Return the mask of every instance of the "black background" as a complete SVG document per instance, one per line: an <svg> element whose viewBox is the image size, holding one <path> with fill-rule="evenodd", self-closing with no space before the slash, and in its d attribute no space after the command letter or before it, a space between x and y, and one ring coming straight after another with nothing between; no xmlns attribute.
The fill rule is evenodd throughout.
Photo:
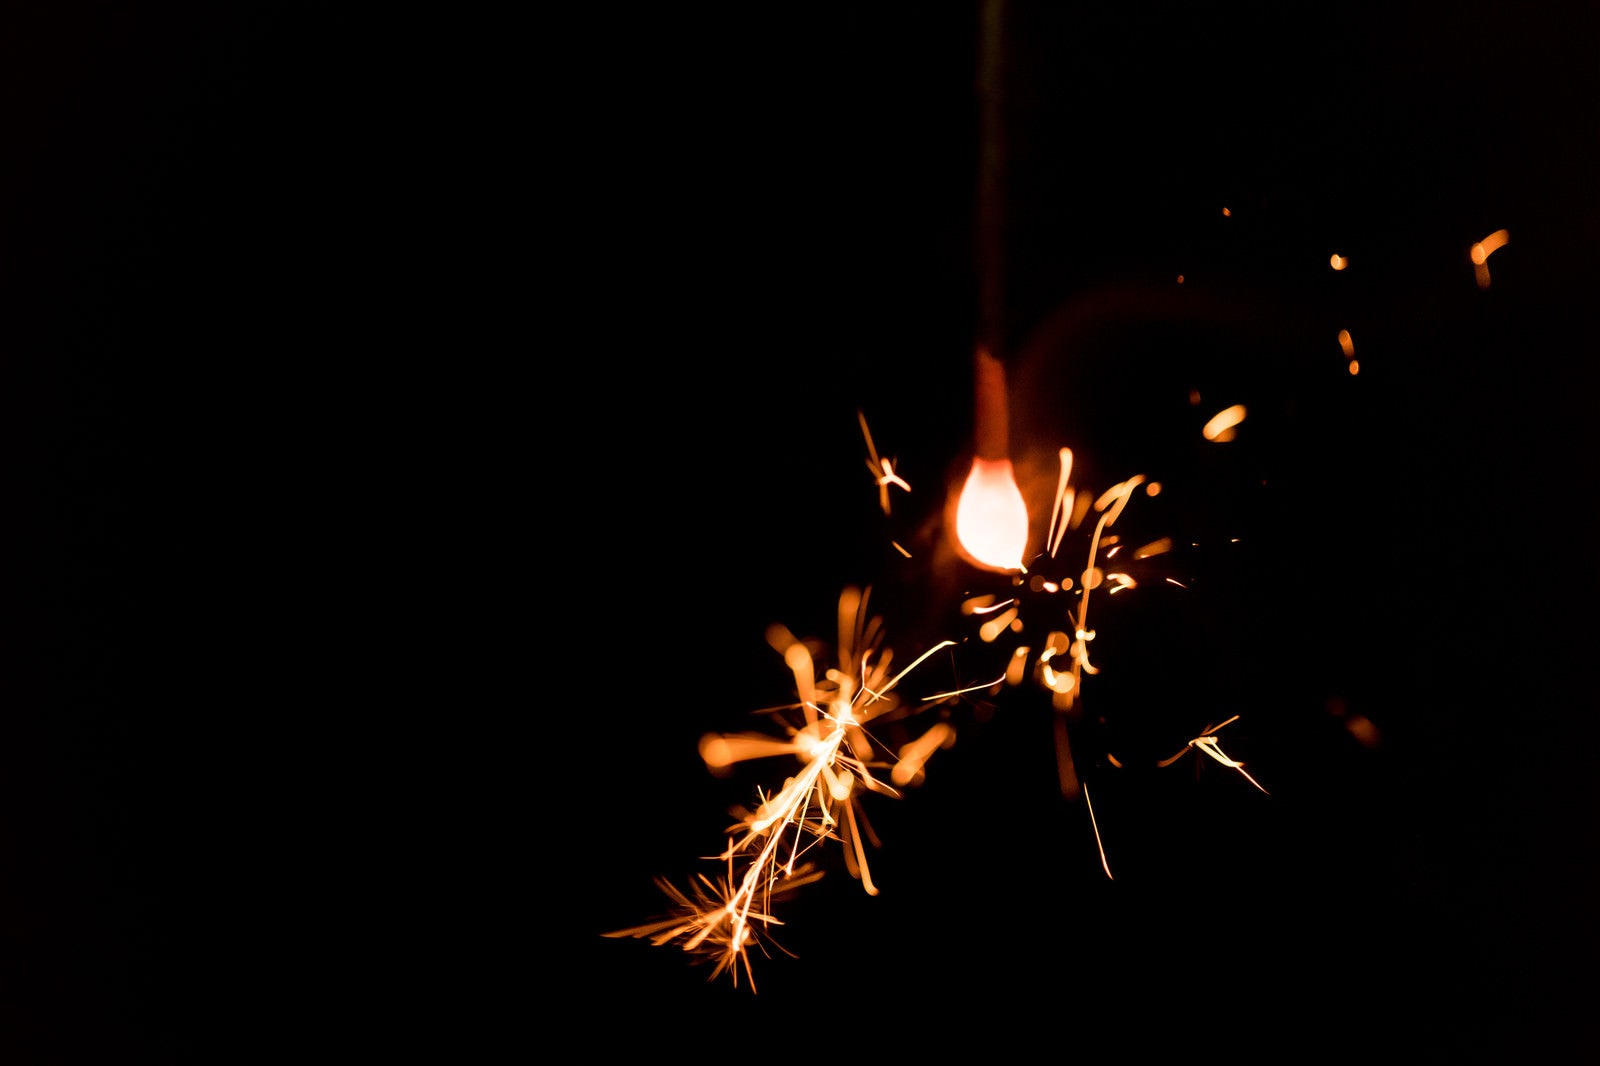
<svg viewBox="0 0 1600 1066"><path fill-rule="evenodd" d="M799 957L756 958L758 992L713 982L679 950L601 936L661 910L652 879L712 872L729 808L753 797L697 763L696 741L790 695L766 625L827 638L841 587L871 583L901 662L952 631L951 597L984 577L940 565L931 530L970 445L977 131L975 4L603 9L500 24L393 11L377 19L287 5L15 8L6 17L0 276L5 618L0 756L0 1028L12 1062L239 1062L307 1048L361 1058L403 1049L544 1055L551 1041L601 1052L906 1055L977 1040L993 1054L1203 1051L1277 1058L1386 1046L1411 1059L1580 1061L1593 1037L1596 728L1588 678L1595 582L1596 28L1593 15L1486 3L1289 9L1247 4L1090 9L1026 3L1010 8L1007 282L1014 453L1033 470L1070 445L1089 488L1143 472L1168 489L1126 522L1192 545L1170 558L1189 594L1154 584L1108 606L1086 702L1123 750L1157 750L1235 712L1223 740L1272 794L1213 764L1089 774L1115 880L1102 873L1083 809L1056 792L1046 707L1007 691L901 800L873 797L875 898L838 866L790 902L778 940ZM865 467L857 410L914 488L885 519ZM1251 409L1235 442L1205 443L1203 417L1233 401ZM1466 250L1502 226L1512 234L1480 290ZM982 673L974 649L937 667L965 680ZM1335 336L1352 333L1362 372L1349 375ZM1345 726L1359 714L1379 732L1367 748Z"/></svg>

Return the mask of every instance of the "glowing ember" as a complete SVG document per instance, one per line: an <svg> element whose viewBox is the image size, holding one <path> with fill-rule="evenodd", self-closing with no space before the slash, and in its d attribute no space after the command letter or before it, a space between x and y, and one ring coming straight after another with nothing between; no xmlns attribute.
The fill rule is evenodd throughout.
<svg viewBox="0 0 1600 1066"><path fill-rule="evenodd" d="M1202 434L1206 440L1216 442L1225 442L1233 440L1236 436L1235 428L1246 419L1247 411L1245 405L1235 404L1219 412L1210 419L1202 429Z"/></svg>
<svg viewBox="0 0 1600 1066"><path fill-rule="evenodd" d="M1469 255L1474 266L1477 283L1480 288L1487 289L1490 284L1490 276L1487 263L1489 256L1509 241L1508 230L1500 229L1472 245Z"/></svg>
<svg viewBox="0 0 1600 1066"><path fill-rule="evenodd" d="M961 489L954 518L954 537L957 548L969 562L984 568L1005 572L1022 571L1029 530L1028 510L1017 483L1008 451L1008 399L1005 364L981 346L975 357L975 456L965 482Z"/></svg>
<svg viewBox="0 0 1600 1066"><path fill-rule="evenodd" d="M961 492L956 512L955 529L957 543L964 555L977 565L999 571L1022 571L1028 533L1028 508L1016 483L1010 459L989 460L975 459Z"/></svg>

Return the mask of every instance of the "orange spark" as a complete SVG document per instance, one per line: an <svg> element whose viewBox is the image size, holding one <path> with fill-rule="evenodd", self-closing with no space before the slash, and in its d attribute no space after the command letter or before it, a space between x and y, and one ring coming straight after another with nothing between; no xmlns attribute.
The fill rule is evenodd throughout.
<svg viewBox="0 0 1600 1066"><path fill-rule="evenodd" d="M1247 409L1243 404L1235 404L1215 414L1202 428L1202 434L1206 440L1216 442L1226 442L1235 439L1235 427L1246 419Z"/></svg>
<svg viewBox="0 0 1600 1066"><path fill-rule="evenodd" d="M867 466L872 474L879 489L880 507L885 515L890 514L891 508L889 492L891 486L898 487L907 492L911 492L911 486L893 470L893 459L885 457L880 458L876 450L864 413L858 410L858 418L868 451Z"/></svg>
<svg viewBox="0 0 1600 1066"><path fill-rule="evenodd" d="M1200 750L1222 765L1236 770L1265 795L1268 791L1244 769L1245 763L1230 758L1222 750L1215 736L1217 732L1238 719L1237 714L1215 726L1207 727L1201 734L1187 742L1186 747L1167 759L1159 761L1158 765L1164 767L1173 764L1185 755L1191 749Z"/></svg>
<svg viewBox="0 0 1600 1066"><path fill-rule="evenodd" d="M1114 879L1110 869L1096 820L1093 811L1092 802L1089 796L1087 784L1083 785L1083 790L1101 861L1103 869L1109 879Z"/></svg>
<svg viewBox="0 0 1600 1066"><path fill-rule="evenodd" d="M1501 228L1471 246L1469 254L1474 267L1478 286L1482 289L1487 289L1490 284L1490 276L1487 263L1489 256L1509 241L1509 232Z"/></svg>
<svg viewBox="0 0 1600 1066"><path fill-rule="evenodd" d="M1164 537L1146 544L1135 550L1134 555L1134 560L1140 560L1169 552L1172 547L1172 541L1170 537Z"/></svg>
<svg viewBox="0 0 1600 1066"><path fill-rule="evenodd" d="M1054 503L1052 507L1050 530L1047 537L1048 553L1053 558L1070 520L1075 502L1075 492L1070 485L1073 456L1071 448L1061 447L1058 452L1059 468L1058 483Z"/></svg>
<svg viewBox="0 0 1600 1066"><path fill-rule="evenodd" d="M891 771L891 783L902 786L913 784L921 778L927 760L935 751L953 741L954 729L946 723L938 721L919 738L901 747L897 753L898 761Z"/></svg>

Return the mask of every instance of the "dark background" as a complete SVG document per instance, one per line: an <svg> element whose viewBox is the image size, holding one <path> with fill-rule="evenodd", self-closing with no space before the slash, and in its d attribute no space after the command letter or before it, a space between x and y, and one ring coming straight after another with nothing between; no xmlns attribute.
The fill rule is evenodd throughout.
<svg viewBox="0 0 1600 1066"><path fill-rule="evenodd" d="M602 1051L905 1054L977 1040L995 1053L1201 1050L1275 1057L1386 1046L1411 1059L1578 1061L1594 1036L1596 732L1588 675L1595 582L1596 23L1589 13L1486 3L1284 10L1263 3L1091 10L1020 2L1009 9L1006 291L1015 456L1033 470L1070 445L1088 488L1144 472L1168 490L1125 519L1134 532L1190 541L1166 562L1188 593L1155 582L1108 606L1084 705L1107 723L1079 748L1116 879L1104 878L1083 809L1057 793L1045 706L1021 689L966 719L920 789L867 804L881 835L870 898L825 848L828 875L785 906L781 956L756 959L758 992L713 983L678 950L602 936L662 909L652 878L704 873L747 782L712 780L694 754L699 736L791 695L765 626L828 637L840 588L870 583L901 662L953 632L952 595L988 580L938 561L942 493L970 453L977 151L976 4L589 10L498 24L393 10L380 20L293 5L12 7L5 15L0 280L5 639L0 642L0 1030L11 1062L234 1062L304 1051L540 1054L550 1039ZM1236 712L1221 740L1272 793L1213 763L1112 772L1105 750L1157 752ZM915 489L883 517L865 467L857 411ZM1236 442L1202 441L1205 415L1235 401L1251 409ZM1466 250L1502 226L1512 234L1480 291ZM928 683L984 674L971 642ZM1351 330L1362 372L1349 375L1335 336Z"/></svg>

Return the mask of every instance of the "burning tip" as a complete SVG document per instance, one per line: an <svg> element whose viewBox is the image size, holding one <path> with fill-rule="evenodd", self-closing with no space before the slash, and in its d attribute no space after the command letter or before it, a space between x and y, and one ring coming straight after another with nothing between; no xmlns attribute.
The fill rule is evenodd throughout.
<svg viewBox="0 0 1600 1066"><path fill-rule="evenodd" d="M975 458L960 494L955 516L956 545L963 555L976 565L999 571L1022 571L1028 532L1028 509L1016 482L1011 460Z"/></svg>

